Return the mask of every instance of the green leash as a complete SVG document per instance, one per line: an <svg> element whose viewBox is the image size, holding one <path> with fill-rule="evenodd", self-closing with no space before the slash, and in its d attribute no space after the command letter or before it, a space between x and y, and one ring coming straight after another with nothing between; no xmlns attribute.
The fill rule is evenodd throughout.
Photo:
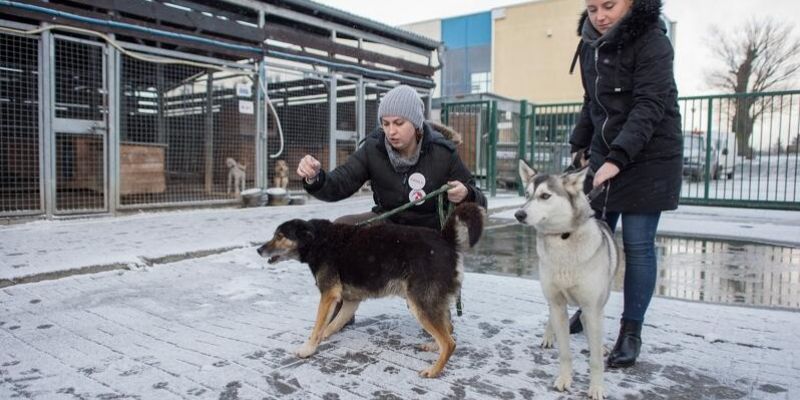
<svg viewBox="0 0 800 400"><path fill-rule="evenodd" d="M443 193L444 193L451 188L447 183L438 189L417 200L412 201L394 209L361 222L354 225L359 226L382 220L423 202L435 196L439 196L438 205L439 203L439 212L440 226L443 227L444 223L452 210L452 203L448 213L449 214L443 216L443 204L444 198Z"/></svg>
<svg viewBox="0 0 800 400"><path fill-rule="evenodd" d="M361 222L355 224L356 226L365 225L382 220L423 202L437 195L437 208L440 225L441 228L443 228L447 219L452 213L454 209L453 203L448 203L447 211L445 211L444 203L445 201L444 193L452 187L450 184L444 184L438 189L417 200L412 201L394 209ZM457 316L462 316L463 313L462 308L461 293L459 292L456 303Z"/></svg>

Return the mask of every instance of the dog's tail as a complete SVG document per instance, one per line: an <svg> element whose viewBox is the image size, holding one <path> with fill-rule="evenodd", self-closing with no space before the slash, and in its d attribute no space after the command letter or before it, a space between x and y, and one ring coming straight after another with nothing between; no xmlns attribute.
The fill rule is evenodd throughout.
<svg viewBox="0 0 800 400"><path fill-rule="evenodd" d="M442 232L443 237L459 251L465 251L474 246L480 238L484 227L485 211L482 207L474 203L463 203L455 208L453 212L446 222Z"/></svg>

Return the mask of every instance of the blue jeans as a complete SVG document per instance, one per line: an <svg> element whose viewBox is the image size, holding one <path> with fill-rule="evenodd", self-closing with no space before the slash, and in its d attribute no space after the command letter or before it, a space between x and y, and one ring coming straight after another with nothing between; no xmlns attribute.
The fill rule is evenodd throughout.
<svg viewBox="0 0 800 400"><path fill-rule="evenodd" d="M606 221L613 232L620 217L622 221L623 248L625 256L624 298L623 319L634 321L643 322L645 313L648 307L654 291L657 275L657 261L655 251L655 236L661 212L647 213L630 213L606 212Z"/></svg>

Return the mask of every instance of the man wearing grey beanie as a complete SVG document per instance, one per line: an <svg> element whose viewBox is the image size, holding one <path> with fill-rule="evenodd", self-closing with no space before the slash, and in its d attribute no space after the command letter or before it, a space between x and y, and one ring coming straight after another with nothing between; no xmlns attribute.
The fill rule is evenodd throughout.
<svg viewBox="0 0 800 400"><path fill-rule="evenodd" d="M320 162L311 155L303 156L296 171L304 180L304 187L309 194L324 201L336 201L349 197L370 180L375 204L370 212L339 217L336 222L354 224L393 209L420 198L448 183L454 186L446 192L449 202L456 204L466 201L476 202L485 208L487 204L485 197L476 185L471 173L460 159L454 143L444 135L460 138L458 134L445 127L426 121L424 105L416 90L406 85L400 85L389 91L380 102L378 110L378 121L380 125L347 160L344 164L329 172L324 171ZM440 229L436 201L426 201L388 218L387 222Z"/></svg>

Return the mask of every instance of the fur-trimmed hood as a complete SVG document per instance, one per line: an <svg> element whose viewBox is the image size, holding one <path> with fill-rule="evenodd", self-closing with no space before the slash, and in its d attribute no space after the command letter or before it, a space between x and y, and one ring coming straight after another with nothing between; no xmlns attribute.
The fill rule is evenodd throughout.
<svg viewBox="0 0 800 400"><path fill-rule="evenodd" d="M582 41L591 45L596 46L603 42L612 43L619 45L634 40L656 24L664 31L666 31L666 26L660 18L662 6L662 0L633 0L633 4L630 11L620 22L604 35L601 36L588 19L588 11L584 10L579 20L577 31L578 36L582 36Z"/></svg>
<svg viewBox="0 0 800 400"><path fill-rule="evenodd" d="M427 120L426 122L431 125L432 128L440 133L447 139L454 143L456 145L462 144L462 137L460 133L456 131L451 127L431 120Z"/></svg>

